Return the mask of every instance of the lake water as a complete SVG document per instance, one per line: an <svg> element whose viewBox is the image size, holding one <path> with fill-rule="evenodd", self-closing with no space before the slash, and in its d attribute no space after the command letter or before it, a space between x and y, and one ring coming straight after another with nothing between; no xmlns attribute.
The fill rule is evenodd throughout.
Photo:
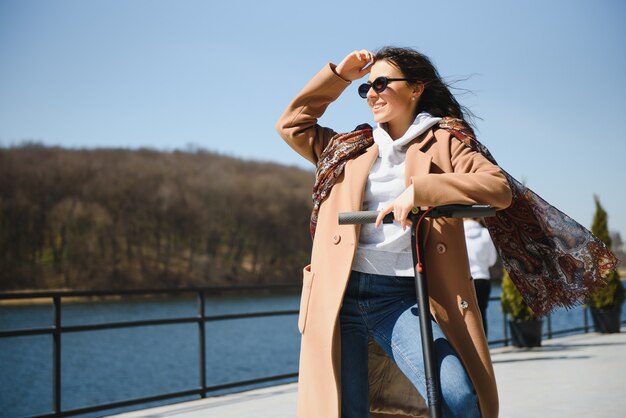
<svg viewBox="0 0 626 418"><path fill-rule="evenodd" d="M178 324L122 329L70 333L62 335L62 409L66 410L129 399L197 388L199 384L198 328L196 324ZM275 375L297 372L299 344L296 315L210 322L206 323L207 386ZM52 336L44 335L0 339L0 417L23 417L52 412ZM74 303L63 303L62 322L64 326L124 321L183 317L197 315L196 299ZM206 315L299 309L299 294L266 296L206 298ZM52 325L52 306L45 305L0 306L0 330L47 327ZM582 308L557 311L552 317L552 330L583 326ZM496 340L504 338L499 302L492 302L488 310L489 340ZM97 416L197 398L189 397L107 411L82 416ZM499 289L495 288L491 295L499 295Z"/></svg>

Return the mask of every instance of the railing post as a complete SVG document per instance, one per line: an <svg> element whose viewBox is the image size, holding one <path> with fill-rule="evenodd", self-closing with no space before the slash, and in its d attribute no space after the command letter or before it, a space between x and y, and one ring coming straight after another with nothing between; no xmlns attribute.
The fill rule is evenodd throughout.
<svg viewBox="0 0 626 418"><path fill-rule="evenodd" d="M509 339L507 323L508 323L508 314L505 312L503 312L503 326L504 344L505 346L509 346Z"/></svg>
<svg viewBox="0 0 626 418"><path fill-rule="evenodd" d="M61 297L58 295L53 296L53 312L54 320L53 343L52 375L53 381L53 403L55 416L61 416Z"/></svg>
<svg viewBox="0 0 626 418"><path fill-rule="evenodd" d="M547 337L548 339L552 339L552 329L551 318L551 314L548 314L547 317Z"/></svg>
<svg viewBox="0 0 626 418"><path fill-rule="evenodd" d="M206 335L205 324L205 300L203 291L198 291L198 308L199 342L199 358L200 368L199 373L201 393L200 394L201 398L206 398L206 348L205 346L206 342L205 333Z"/></svg>

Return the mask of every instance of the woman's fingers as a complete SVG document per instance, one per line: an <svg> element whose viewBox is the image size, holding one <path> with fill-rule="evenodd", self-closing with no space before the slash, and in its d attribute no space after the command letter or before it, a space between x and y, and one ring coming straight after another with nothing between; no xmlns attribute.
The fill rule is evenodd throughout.
<svg viewBox="0 0 626 418"><path fill-rule="evenodd" d="M336 68L336 72L343 78L349 81L352 81L362 77L370 71L371 64L374 58L374 54L370 51L364 49L362 50L356 50L347 55Z"/></svg>
<svg viewBox="0 0 626 418"><path fill-rule="evenodd" d="M394 208L394 217L396 222L400 223L401 226L403 230L405 230L407 225L407 220L409 212L407 209L397 205Z"/></svg>
<svg viewBox="0 0 626 418"><path fill-rule="evenodd" d="M373 57L374 57L373 53L367 50L363 49L364 50L356 51L358 56L360 60L368 62L373 61Z"/></svg>
<svg viewBox="0 0 626 418"><path fill-rule="evenodd" d="M403 212L401 208L397 208L393 205L390 206L380 211L377 217L375 224L377 228L382 224L384 217L388 214L392 212L394 213L394 222L398 222L402 226L403 230L412 225L412 221L409 217L411 210Z"/></svg>
<svg viewBox="0 0 626 418"><path fill-rule="evenodd" d="M402 194L391 203L389 207L390 210L386 210L386 213L388 213L392 210L394 213L394 221L400 223L404 231L406 227L411 225L411 221L409 218L409 216L415 206L414 201L414 194L413 187L409 185Z"/></svg>
<svg viewBox="0 0 626 418"><path fill-rule="evenodd" d="M380 226L384 217L393 210L393 206L388 206L388 207L379 212L378 216L377 217L375 225L377 229Z"/></svg>
<svg viewBox="0 0 626 418"><path fill-rule="evenodd" d="M370 64L373 62L374 58L374 54L371 52L367 50L361 50L358 54L360 60L363 64L360 69L363 74L369 72Z"/></svg>

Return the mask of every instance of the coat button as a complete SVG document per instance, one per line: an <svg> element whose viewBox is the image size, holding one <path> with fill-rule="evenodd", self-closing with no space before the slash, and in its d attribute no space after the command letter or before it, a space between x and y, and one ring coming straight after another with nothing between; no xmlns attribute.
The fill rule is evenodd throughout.
<svg viewBox="0 0 626 418"><path fill-rule="evenodd" d="M460 303L460 305L461 309L466 310L469 308L469 305L467 301L463 300Z"/></svg>
<svg viewBox="0 0 626 418"><path fill-rule="evenodd" d="M333 242L334 244L338 244L341 240L341 236L338 234L337 234L333 236Z"/></svg>
<svg viewBox="0 0 626 418"><path fill-rule="evenodd" d="M442 254L444 254L447 250L447 248L445 244L443 243L439 243L436 245L436 249L437 253Z"/></svg>

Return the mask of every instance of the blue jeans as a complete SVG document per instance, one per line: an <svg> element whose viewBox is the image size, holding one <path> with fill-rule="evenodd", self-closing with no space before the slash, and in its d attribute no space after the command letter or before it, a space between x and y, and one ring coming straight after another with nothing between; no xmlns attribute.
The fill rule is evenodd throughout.
<svg viewBox="0 0 626 418"><path fill-rule="evenodd" d="M349 280L340 313L340 320L342 345L341 356L341 394L342 418L369 418L368 355L368 337L372 337L395 363L423 397L427 400L422 349L414 281L414 277L399 277L370 274L353 271ZM459 417L468 418L476 418L480 417L477 399L473 386L458 356L437 324L432 320L433 335L438 362L442 392L442 411L445 418Z"/></svg>

